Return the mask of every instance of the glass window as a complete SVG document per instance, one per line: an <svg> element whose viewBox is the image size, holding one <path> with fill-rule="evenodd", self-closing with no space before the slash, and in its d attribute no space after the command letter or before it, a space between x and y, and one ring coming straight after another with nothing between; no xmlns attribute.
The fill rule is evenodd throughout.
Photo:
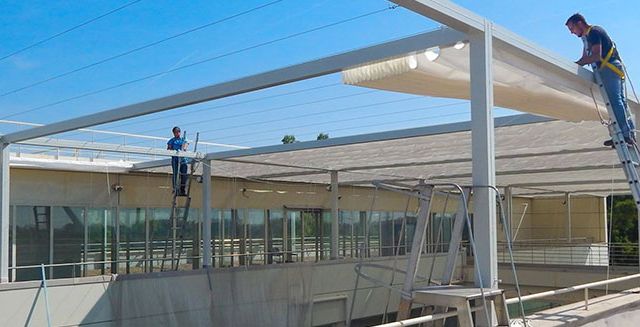
<svg viewBox="0 0 640 327"><path fill-rule="evenodd" d="M284 252L285 248L284 239L284 210L272 209L268 211L269 222L268 249L268 253L267 257L268 263L281 263L285 261Z"/></svg>
<svg viewBox="0 0 640 327"><path fill-rule="evenodd" d="M153 259L149 264L149 269L152 271L157 268L162 269L167 269L167 267L171 267L171 261L162 259L171 257L172 241L171 243L172 231L172 225L170 221L171 208L149 208L149 237L150 241L149 248L149 259Z"/></svg>
<svg viewBox="0 0 640 327"><path fill-rule="evenodd" d="M82 255L84 248L84 208L64 206L66 207L52 207L52 214L53 240L53 263L57 264L64 263L77 263L82 261ZM58 278L79 277L81 272L81 266L65 266L53 267L53 278Z"/></svg>
<svg viewBox="0 0 640 327"><path fill-rule="evenodd" d="M261 209L247 209L247 257L249 261L248 264L265 264L265 210Z"/></svg>
<svg viewBox="0 0 640 327"><path fill-rule="evenodd" d="M396 242L396 238L394 217L391 212L380 212L379 215L380 215L381 251L381 256L392 256L395 254L394 250Z"/></svg>
<svg viewBox="0 0 640 327"><path fill-rule="evenodd" d="M15 239L15 248L16 266L23 266L45 264L50 264L50 230L51 208L47 206L16 206L16 216L14 220L16 232ZM23 281L28 280L41 279L41 272L40 268L17 269L16 276L16 281ZM47 278L50 278L50 270L45 271Z"/></svg>
<svg viewBox="0 0 640 327"><path fill-rule="evenodd" d="M381 255L381 227L381 212L377 211L372 211L374 212L370 212L368 219L368 234L367 247L368 251L367 256L374 256L376 257Z"/></svg>
<svg viewBox="0 0 640 327"><path fill-rule="evenodd" d="M212 224L212 238L214 241L214 252L216 256L217 266L231 266L231 257L228 256L231 254L231 239L230 235L232 215L232 209L213 209L214 218Z"/></svg>
<svg viewBox="0 0 640 327"><path fill-rule="evenodd" d="M302 217L299 211L292 210L288 210L287 213L287 230L288 234L287 239L287 244L289 248L287 250L287 261L294 261L303 260L302 255L302 251L304 242L301 234L302 226Z"/></svg>
<svg viewBox="0 0 640 327"><path fill-rule="evenodd" d="M145 208L122 208L120 211L120 241L119 258L122 262L118 266L124 268L126 273L145 272L146 246L146 239Z"/></svg>
<svg viewBox="0 0 640 327"><path fill-rule="evenodd" d="M111 261L111 251L113 232L113 215L112 210L105 208L88 208L86 221L87 227L87 240L85 258L85 262ZM110 265L100 264L92 264L84 266L86 276L101 275L110 272Z"/></svg>

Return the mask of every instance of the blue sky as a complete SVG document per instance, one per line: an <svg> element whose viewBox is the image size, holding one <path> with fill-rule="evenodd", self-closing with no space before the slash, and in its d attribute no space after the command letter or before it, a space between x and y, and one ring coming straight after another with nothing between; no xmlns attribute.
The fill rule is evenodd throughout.
<svg viewBox="0 0 640 327"><path fill-rule="evenodd" d="M283 0L254 11L90 68L21 91L17 89L211 22L240 13L274 1L183 1L141 0L119 11L42 44L0 61L0 94L10 93L0 97L0 119L48 123L171 94L406 36L436 28L438 24L402 8L388 9L389 3L381 0L319 1ZM101 129L170 137L170 127L177 124L191 133L199 131L205 141L252 146L278 144L284 134L294 134L300 140L312 140L321 131L333 137L422 126L468 119L468 104L458 100L430 98L376 91L340 85L340 76L336 74L302 82L97 127ZM564 25L566 18L576 11L582 12L591 23L604 26L617 43L632 78L640 78L639 49L636 31L640 26L637 17L640 7L637 1L522 1L464 0L455 2L566 58L577 60L581 50L581 41L569 33ZM24 47L133 1L0 1L0 58ZM296 36L291 35L377 11L381 12L344 23ZM69 133L65 137L120 142L100 135ZM167 71L209 59L206 63L162 74ZM2 133L17 129L0 126ZM510 114L505 110L497 110L496 115ZM128 82L148 76L154 76L138 82Z"/></svg>

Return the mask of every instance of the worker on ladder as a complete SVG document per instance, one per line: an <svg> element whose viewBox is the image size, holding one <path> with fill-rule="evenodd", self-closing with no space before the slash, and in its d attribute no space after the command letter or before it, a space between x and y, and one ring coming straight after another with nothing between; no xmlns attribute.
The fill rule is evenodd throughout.
<svg viewBox="0 0 640 327"><path fill-rule="evenodd" d="M174 193L180 196L186 196L186 187L188 164L188 158L183 157L172 156L172 185ZM172 131L174 137L168 140L167 145L167 150L186 151L188 146L188 143L185 137L181 137L181 131L179 127L175 126ZM178 174L179 176L179 187L178 184Z"/></svg>
<svg viewBox="0 0 640 327"><path fill-rule="evenodd" d="M571 33L585 40L585 45L582 57L575 63L581 66L596 63L600 73L602 81L612 107L615 117L626 143L631 144L635 144L635 136L634 125L628 111L624 89L625 77L623 65L619 54L614 43L602 27L594 25L589 25L583 15L577 13L568 18L566 25ZM608 140L604 142L604 146L613 146L613 140Z"/></svg>

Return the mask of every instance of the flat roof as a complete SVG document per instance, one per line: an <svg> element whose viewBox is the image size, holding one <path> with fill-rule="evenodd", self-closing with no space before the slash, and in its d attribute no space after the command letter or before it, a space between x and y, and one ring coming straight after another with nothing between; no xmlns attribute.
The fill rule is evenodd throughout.
<svg viewBox="0 0 640 327"><path fill-rule="evenodd" d="M470 123L464 122L330 139L220 152L208 155L212 161L212 174L219 177L244 178L265 181L277 181L330 184L330 171L339 171L339 181L343 184L370 185L371 180L384 180L409 181L421 179L434 182L453 182L466 185L471 185L471 146ZM495 119L496 155L496 186L514 186L514 194L539 194L564 192L585 193L603 195L611 193L628 193L626 181L614 150L602 146L602 141L608 138L607 129L598 122L587 121L578 123L562 121L530 115L514 115ZM47 159L33 159L23 156L11 158L12 167L122 173L136 170L145 172L170 173L170 167L165 166L134 170L137 164L118 161L116 166L108 163Z"/></svg>

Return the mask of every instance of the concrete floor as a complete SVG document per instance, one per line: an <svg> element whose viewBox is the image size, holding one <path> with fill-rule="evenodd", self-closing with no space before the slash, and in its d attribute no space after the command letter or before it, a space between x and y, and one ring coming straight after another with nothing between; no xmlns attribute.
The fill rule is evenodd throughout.
<svg viewBox="0 0 640 327"><path fill-rule="evenodd" d="M583 301L546 310L529 316L528 326L536 327L569 326L588 326L592 327L601 326L636 326L637 322L640 317L640 288L635 288L617 293L589 299L588 310L585 310L585 302Z"/></svg>

